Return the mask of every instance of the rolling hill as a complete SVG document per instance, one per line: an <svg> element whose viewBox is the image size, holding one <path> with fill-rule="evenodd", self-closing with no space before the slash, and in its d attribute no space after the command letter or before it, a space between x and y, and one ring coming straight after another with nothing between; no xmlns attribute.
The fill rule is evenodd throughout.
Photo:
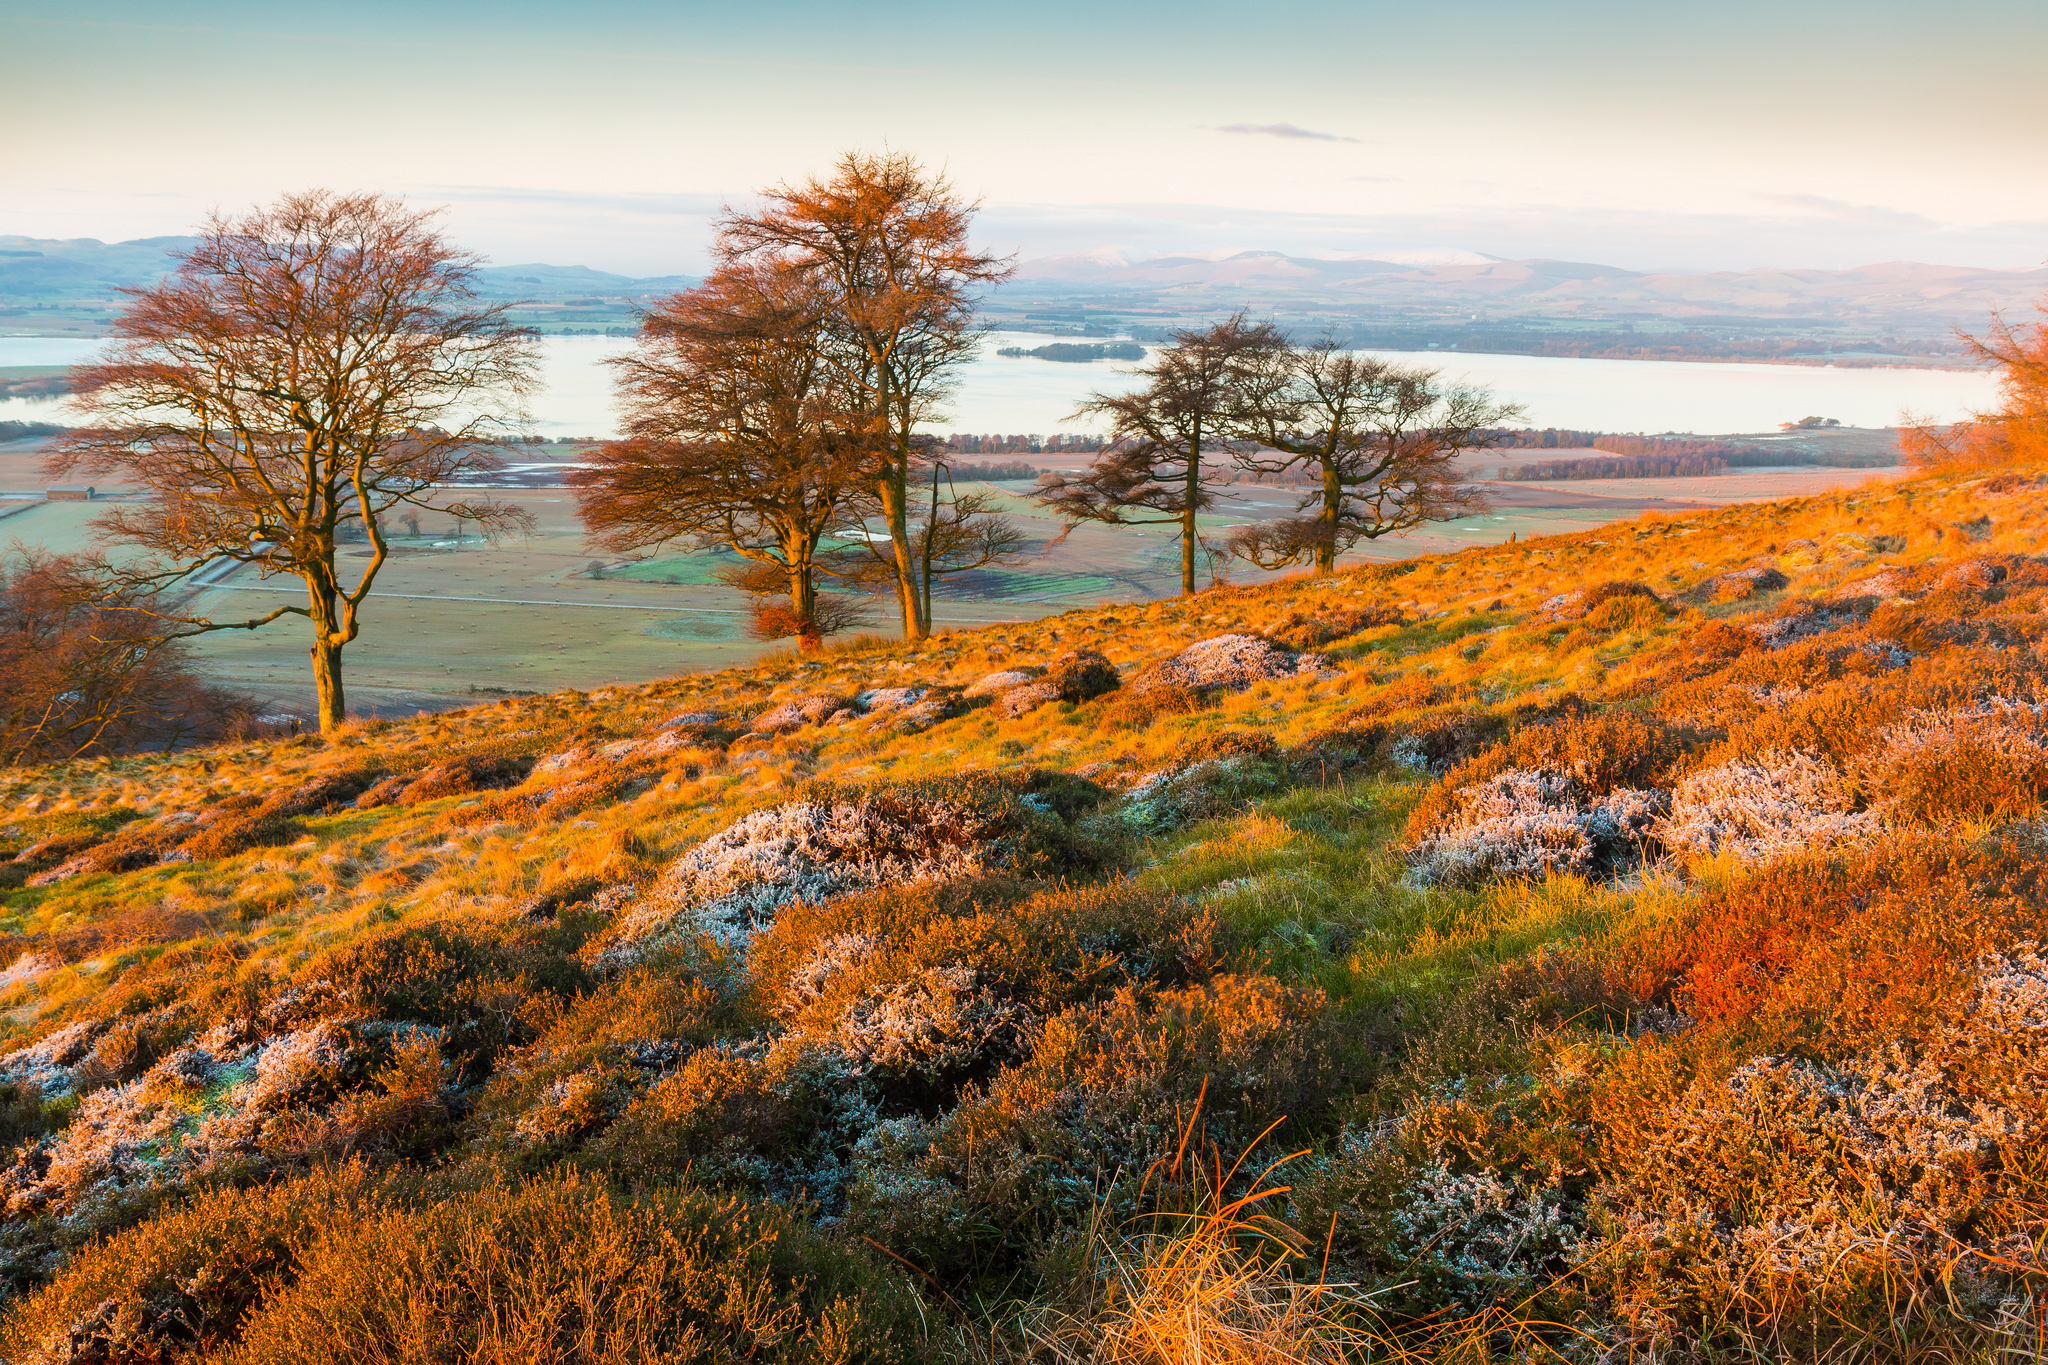
<svg viewBox="0 0 2048 1365"><path fill-rule="evenodd" d="M2039 1175L2048 1154L2048 861L2039 826L2048 786L2048 502L2036 475L1934 478L1672 517L1166 602L1121 605L712 673L187 753L92 760L0 776L7 999L0 1267L14 1296L0 1331L7 1360L207 1360L400 1359L1158 1360L1243 1351L1258 1359L1960 1359L2031 1350L2048 1214Z"/></svg>

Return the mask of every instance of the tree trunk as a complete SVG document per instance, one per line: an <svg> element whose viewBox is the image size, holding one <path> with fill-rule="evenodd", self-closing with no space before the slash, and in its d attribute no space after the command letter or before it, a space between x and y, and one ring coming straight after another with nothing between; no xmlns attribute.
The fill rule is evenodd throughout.
<svg viewBox="0 0 2048 1365"><path fill-rule="evenodd" d="M927 633L926 618L921 601L914 553L910 544L907 523L907 469L903 463L893 459L881 476L878 490L896 561L898 595L904 638L909 640L923 639Z"/></svg>
<svg viewBox="0 0 2048 1365"><path fill-rule="evenodd" d="M1196 592L1195 554L1197 541L1196 508L1201 479L1201 445L1198 427L1190 445L1186 468L1184 490L1184 508L1182 516L1182 547L1181 562L1183 596L1193 596Z"/></svg>
<svg viewBox="0 0 2048 1365"><path fill-rule="evenodd" d="M1333 461L1326 459L1322 463L1323 487L1323 504L1319 513L1320 531L1315 551L1315 576L1326 576L1334 573L1335 549L1343 491L1337 466Z"/></svg>
<svg viewBox="0 0 2048 1365"><path fill-rule="evenodd" d="M329 627L316 623L317 636L310 652L316 686L319 730L323 736L331 735L344 721L346 716L342 668L342 646Z"/></svg>
<svg viewBox="0 0 2048 1365"><path fill-rule="evenodd" d="M816 591L813 573L809 562L797 562L789 570L791 608L796 620L799 653L814 653L822 650L823 638L816 621Z"/></svg>

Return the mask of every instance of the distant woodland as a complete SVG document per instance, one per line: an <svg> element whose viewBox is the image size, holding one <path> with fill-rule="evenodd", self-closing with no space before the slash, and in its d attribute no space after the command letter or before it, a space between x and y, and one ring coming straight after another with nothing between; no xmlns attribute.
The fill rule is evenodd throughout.
<svg viewBox="0 0 2048 1365"><path fill-rule="evenodd" d="M998 350L998 356L1017 358L1026 357L1066 363L1082 363L1106 360L1144 360L1146 352L1143 346L1133 343L1051 343L1034 348L1009 347Z"/></svg>
<svg viewBox="0 0 2048 1365"><path fill-rule="evenodd" d="M1049 436L988 434L982 435L954 433L948 436L945 443L948 450L955 454L979 455L986 454L1012 454L1095 453L1102 451L1107 444L1104 437L1054 434Z"/></svg>

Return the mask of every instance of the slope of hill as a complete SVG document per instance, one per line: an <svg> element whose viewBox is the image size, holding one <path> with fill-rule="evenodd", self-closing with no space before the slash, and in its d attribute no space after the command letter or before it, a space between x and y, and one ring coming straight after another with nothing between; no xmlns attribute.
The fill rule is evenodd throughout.
<svg viewBox="0 0 2048 1365"><path fill-rule="evenodd" d="M7 949L2 1257L15 1300L0 1330L6 1360L361 1359L376 1359L1171 1360L1253 1348L1250 1358L1959 1359L2032 1349L2048 1214L2039 1177L2048 1153L2048 891L2039 818L2048 787L2048 505L2034 476L1925 480L1657 520L1178 601L1114 607L633 687L531 698L311 739L13 772L0 787Z"/></svg>

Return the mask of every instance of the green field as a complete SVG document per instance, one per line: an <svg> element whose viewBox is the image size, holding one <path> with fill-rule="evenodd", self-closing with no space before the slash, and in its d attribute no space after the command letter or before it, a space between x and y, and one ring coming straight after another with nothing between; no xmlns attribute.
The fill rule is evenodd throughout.
<svg viewBox="0 0 2048 1365"><path fill-rule="evenodd" d="M439 511L422 516L419 537L401 532L363 613L363 634L344 654L351 707L385 715L466 704L480 695L632 683L747 662L774 648L746 635L746 599L716 576L736 555L681 549L630 562L588 541L565 489L501 491L535 517L535 534L489 546ZM1009 485L980 485L1024 526L1040 553L1015 565L942 579L935 610L940 628L1032 619L1084 606L1170 597L1178 591L1179 542L1171 526L1081 527L1059 541L1060 526ZM1499 486L1492 512L1363 546L1353 558L1383 560L1574 531L1664 508L1675 511L1748 497L1787 496L1867 480L1867 470L1746 471L1717 477ZM259 630L211 632L186 646L209 674L278 708L303 709L312 700L303 621L285 617ZM100 504L42 503L10 511L0 502L0 540L72 554L92 548ZM197 598L194 606L218 620L251 619L297 598L296 579L264 579L245 568ZM1295 506L1297 490L1240 485L1229 511L1201 518L1203 536L1215 540L1241 521L1283 515ZM35 442L15 442L0 451L0 490L40 490L44 483ZM878 598L863 629L893 634L894 605ZM1235 582L1259 582L1269 575L1236 563L1226 569ZM343 567L363 565L368 550L353 546L342 557Z"/></svg>

